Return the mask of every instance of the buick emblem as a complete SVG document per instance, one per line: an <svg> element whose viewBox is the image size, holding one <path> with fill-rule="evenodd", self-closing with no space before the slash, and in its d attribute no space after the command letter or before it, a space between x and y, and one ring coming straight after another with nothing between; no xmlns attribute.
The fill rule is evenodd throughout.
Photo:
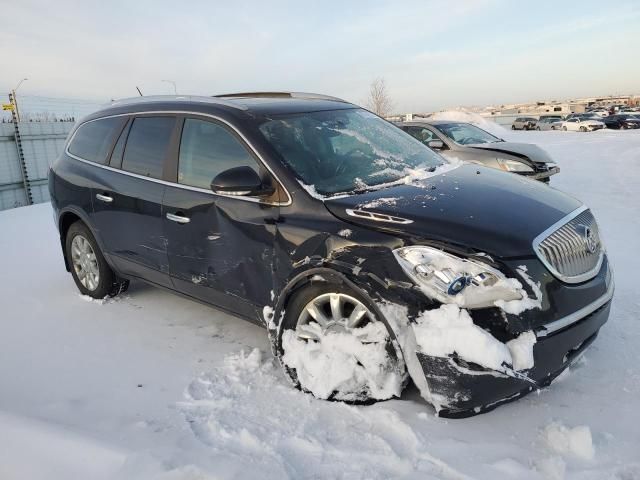
<svg viewBox="0 0 640 480"><path fill-rule="evenodd" d="M594 254L598 251L599 242L591 228L585 225L579 224L576 228L577 232L582 236L587 252Z"/></svg>

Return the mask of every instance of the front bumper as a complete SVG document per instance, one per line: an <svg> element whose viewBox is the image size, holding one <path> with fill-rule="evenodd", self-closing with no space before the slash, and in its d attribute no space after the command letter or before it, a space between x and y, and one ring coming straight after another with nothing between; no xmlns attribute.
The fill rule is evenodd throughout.
<svg viewBox="0 0 640 480"><path fill-rule="evenodd" d="M437 414L442 417L453 418L464 418L489 411L500 405L517 399L533 391L547 386L563 371L579 358L582 353L595 339L601 327L608 319L614 287L612 280L606 293L595 301L570 315L536 329L537 341L533 348L534 360L534 367L524 372L514 372L513 376L487 369L474 364L469 364L456 357L435 357L416 352L428 383L431 394L435 397L446 400L446 404Z"/></svg>

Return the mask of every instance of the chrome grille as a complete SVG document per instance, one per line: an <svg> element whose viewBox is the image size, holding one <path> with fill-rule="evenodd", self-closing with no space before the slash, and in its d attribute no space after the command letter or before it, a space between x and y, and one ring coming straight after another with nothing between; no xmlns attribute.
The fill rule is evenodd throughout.
<svg viewBox="0 0 640 480"><path fill-rule="evenodd" d="M557 278L568 283L579 283L593 278L599 272L603 258L603 249L601 243L597 223L589 210L584 207L569 215L536 238L534 242L534 248L539 258L551 272Z"/></svg>

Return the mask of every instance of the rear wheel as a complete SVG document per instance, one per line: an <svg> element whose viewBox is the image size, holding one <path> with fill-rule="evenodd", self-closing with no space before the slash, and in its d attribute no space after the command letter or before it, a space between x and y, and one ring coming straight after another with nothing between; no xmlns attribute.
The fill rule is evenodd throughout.
<svg viewBox="0 0 640 480"><path fill-rule="evenodd" d="M83 222L78 221L71 225L66 233L65 245L67 258L74 281L82 294L95 298L103 298L107 296L114 296L126 290L130 282L118 278L109 266L101 252L93 235Z"/></svg>
<svg viewBox="0 0 640 480"><path fill-rule="evenodd" d="M283 319L280 360L286 373L297 387L322 399L356 402L367 402L399 397L407 379L403 358L385 322L378 318L364 297L342 285L328 283L321 285L312 285L297 293L288 305Z"/></svg>

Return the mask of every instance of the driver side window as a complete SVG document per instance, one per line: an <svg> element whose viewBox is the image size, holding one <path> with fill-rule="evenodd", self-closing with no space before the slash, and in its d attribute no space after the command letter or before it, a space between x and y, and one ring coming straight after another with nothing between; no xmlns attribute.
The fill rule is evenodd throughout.
<svg viewBox="0 0 640 480"><path fill-rule="evenodd" d="M426 128L417 126L407 126L407 132L422 143L428 146L428 142L435 140L442 140L430 130ZM444 144L443 149L448 148Z"/></svg>
<svg viewBox="0 0 640 480"><path fill-rule="evenodd" d="M209 121L187 118L184 123L180 145L178 169L178 183L209 190L212 181L219 173L235 167L248 166L260 176L260 169L255 159L247 149L232 133L222 126Z"/></svg>

